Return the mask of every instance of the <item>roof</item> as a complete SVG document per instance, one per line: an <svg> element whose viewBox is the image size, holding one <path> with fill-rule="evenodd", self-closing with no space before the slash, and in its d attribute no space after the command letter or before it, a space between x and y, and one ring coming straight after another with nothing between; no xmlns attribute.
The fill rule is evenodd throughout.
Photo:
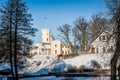
<svg viewBox="0 0 120 80"><path fill-rule="evenodd" d="M92 44L103 32L108 33L106 34L111 35L113 33L107 30L105 30L103 31L102 32L97 35L99 36L95 36L97 37L89 44Z"/></svg>

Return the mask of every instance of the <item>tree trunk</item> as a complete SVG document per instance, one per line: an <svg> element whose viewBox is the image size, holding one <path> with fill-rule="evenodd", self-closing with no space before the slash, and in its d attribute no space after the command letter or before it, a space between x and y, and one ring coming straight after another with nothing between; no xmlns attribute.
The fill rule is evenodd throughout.
<svg viewBox="0 0 120 80"><path fill-rule="evenodd" d="M14 61L15 73L16 77L15 75L16 80L19 80L18 76L17 63L17 35L18 23L18 17L17 19L18 13L18 0L16 0L16 14L15 18L16 16L15 25L15 34L14 32L15 36L15 46L14 57Z"/></svg>
<svg viewBox="0 0 120 80"><path fill-rule="evenodd" d="M118 59L120 55L120 24L117 25L116 31L117 31L115 36L116 38L115 37L116 41L116 45L115 52L111 60L111 80L117 80L116 72L117 68L116 69ZM118 23L120 22L120 18L119 21Z"/></svg>
<svg viewBox="0 0 120 80"><path fill-rule="evenodd" d="M12 76L12 79L15 80L14 77L13 62L12 59L13 55L12 57L12 36L11 38L12 30L11 32L12 28L12 17L11 8L10 11L10 34L9 39L10 37L10 43L9 41L10 45L9 47L10 57L10 63ZM12 5L11 4L11 6L12 6Z"/></svg>
<svg viewBox="0 0 120 80"><path fill-rule="evenodd" d="M115 53L111 60L111 80L117 80L116 72L116 68L117 62L119 56L116 56L116 53Z"/></svg>

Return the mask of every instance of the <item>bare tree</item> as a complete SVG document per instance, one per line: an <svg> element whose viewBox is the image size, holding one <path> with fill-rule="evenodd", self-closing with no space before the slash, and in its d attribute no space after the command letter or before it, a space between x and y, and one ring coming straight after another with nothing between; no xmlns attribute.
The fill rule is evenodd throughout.
<svg viewBox="0 0 120 80"><path fill-rule="evenodd" d="M92 16L91 27L90 31L91 29L91 37L92 41L103 31L104 31L107 26L108 21L107 20L102 14L104 13L99 13L97 14ZM102 16L101 17L101 15L102 15Z"/></svg>
<svg viewBox="0 0 120 80"><path fill-rule="evenodd" d="M65 24L63 25L58 27L57 30L59 31L61 35L59 36L62 38L62 42L66 44L70 45L71 49L72 47L72 53L73 51L73 46L70 36L71 38L71 26L67 24Z"/></svg>
<svg viewBox="0 0 120 80"><path fill-rule="evenodd" d="M116 75L116 67L118 59L120 55L120 0L105 0L106 2L106 4L109 10L111 15L112 15L112 21L115 22L114 30L113 33L115 37L115 40L116 46L114 54L111 60L111 80L117 80Z"/></svg>
<svg viewBox="0 0 120 80"><path fill-rule="evenodd" d="M88 31L89 33L88 29L89 31L88 26L89 24L88 23L84 18L80 17L77 19L76 20L74 23L74 30L76 27L76 32L77 32L75 36L76 36L76 38L79 42L80 46L80 50L83 51L89 50L88 49L88 42L89 38L88 40L89 36Z"/></svg>
<svg viewBox="0 0 120 80"><path fill-rule="evenodd" d="M74 49L74 53L78 53L80 50L79 45L80 47L79 43L79 39L78 41L79 37L79 32L77 28L75 27L73 27L72 30L73 41Z"/></svg>

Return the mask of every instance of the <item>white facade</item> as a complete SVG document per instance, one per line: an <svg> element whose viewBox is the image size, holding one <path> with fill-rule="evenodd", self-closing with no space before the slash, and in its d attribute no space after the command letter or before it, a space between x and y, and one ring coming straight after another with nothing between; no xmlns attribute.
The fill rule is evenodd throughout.
<svg viewBox="0 0 120 80"><path fill-rule="evenodd" d="M68 45L62 45L62 54L65 55L69 55L71 52L71 47Z"/></svg>
<svg viewBox="0 0 120 80"><path fill-rule="evenodd" d="M43 29L41 30L42 32L42 43L52 42L50 41L52 41L52 37L51 30L49 29Z"/></svg>
<svg viewBox="0 0 120 80"><path fill-rule="evenodd" d="M55 54L56 55L60 55L61 53L61 42L59 40L55 40L51 42L51 53Z"/></svg>
<svg viewBox="0 0 120 80"><path fill-rule="evenodd" d="M40 30L42 31L42 42L41 43L37 43L33 48L30 53L32 54L30 55L35 55L36 54L41 55L39 54L47 55L51 54L55 55L59 55L62 54L62 50L66 50L68 50L66 51L70 53L71 52L70 48L64 48L62 49L61 42L58 40L52 40L52 34L50 29L44 29Z"/></svg>
<svg viewBox="0 0 120 80"><path fill-rule="evenodd" d="M90 50L89 51L90 53L110 53L110 52L113 52L115 47L115 41L113 37L110 38L110 35L112 34L112 32L106 30L101 33L98 37L91 43ZM109 39L110 38L110 39Z"/></svg>

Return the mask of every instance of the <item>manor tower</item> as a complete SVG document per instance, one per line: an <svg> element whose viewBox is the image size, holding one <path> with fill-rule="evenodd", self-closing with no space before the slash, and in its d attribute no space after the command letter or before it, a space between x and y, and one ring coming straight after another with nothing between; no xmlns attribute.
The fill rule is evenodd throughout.
<svg viewBox="0 0 120 80"><path fill-rule="evenodd" d="M45 43L50 43L52 40L52 34L50 29L44 29L40 30L42 31L42 42Z"/></svg>

